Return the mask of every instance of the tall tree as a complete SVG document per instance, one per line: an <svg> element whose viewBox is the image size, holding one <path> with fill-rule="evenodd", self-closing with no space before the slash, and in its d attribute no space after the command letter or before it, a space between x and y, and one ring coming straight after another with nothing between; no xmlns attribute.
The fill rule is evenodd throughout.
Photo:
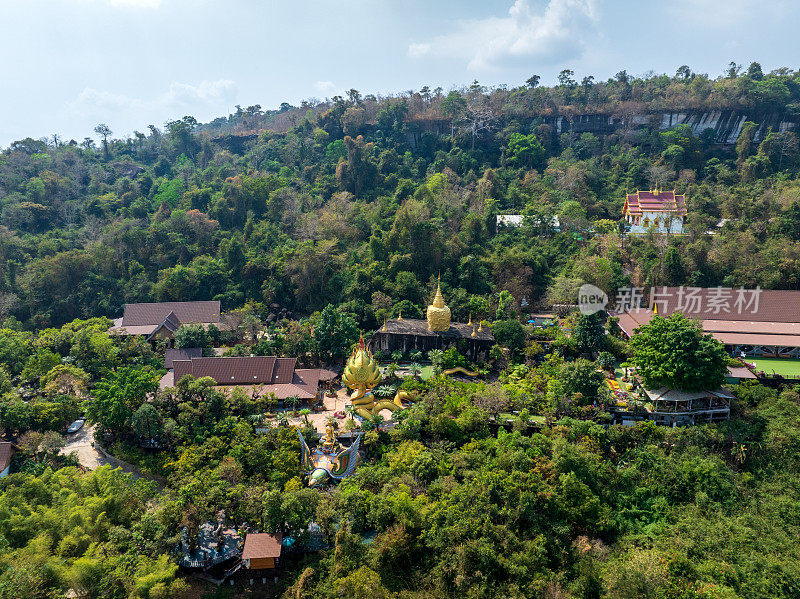
<svg viewBox="0 0 800 599"><path fill-rule="evenodd" d="M112 134L112 131L108 125L101 123L94 128L94 132L102 137L104 157L108 161L109 155L108 137Z"/></svg>
<svg viewBox="0 0 800 599"><path fill-rule="evenodd" d="M646 325L639 327L631 341L634 355L631 360L646 387L653 389L664 387L686 391L715 390L724 382L728 358L723 345L709 334L704 334L696 321L687 318L678 312L666 318L656 316Z"/></svg>

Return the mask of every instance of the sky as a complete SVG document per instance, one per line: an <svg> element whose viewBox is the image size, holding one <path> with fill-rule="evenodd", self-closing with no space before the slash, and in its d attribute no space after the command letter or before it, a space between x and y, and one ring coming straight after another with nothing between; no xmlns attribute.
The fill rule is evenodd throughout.
<svg viewBox="0 0 800 599"><path fill-rule="evenodd" d="M603 81L623 69L636 76L652 71L673 74L679 65L688 64L695 72L718 76L731 60L744 65L757 60L766 71L782 66L799 68L796 24L800 19L800 2L793 0L335 0L0 0L0 149L17 139L59 136L64 140L97 137L92 131L98 123L107 123L119 138L189 114L204 122L233 112L235 105L277 108L282 101L296 105L304 99L331 97L353 87L365 93L387 94L440 86L446 90L478 81L485 85L519 85L535 73L550 85L564 67Z"/></svg>

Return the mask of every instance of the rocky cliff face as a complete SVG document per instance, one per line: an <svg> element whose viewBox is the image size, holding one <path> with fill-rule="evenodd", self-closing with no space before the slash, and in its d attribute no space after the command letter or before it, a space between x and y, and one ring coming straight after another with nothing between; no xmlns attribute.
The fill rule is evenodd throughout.
<svg viewBox="0 0 800 599"><path fill-rule="evenodd" d="M745 122L749 120L757 122L759 126L754 141L759 142L765 137L770 128L775 131L783 132L790 129L797 129L797 123L788 119L781 113L770 113L753 116L743 112L730 110L708 111L667 112L654 113L623 118L602 114L579 115L571 120L561 116L545 120L556 129L557 135L571 131L576 134L588 132L598 135L606 135L625 127L635 128L648 126L657 127L661 130L667 130L684 123L691 127L694 134L698 136L707 129L714 129L717 144L735 144Z"/></svg>

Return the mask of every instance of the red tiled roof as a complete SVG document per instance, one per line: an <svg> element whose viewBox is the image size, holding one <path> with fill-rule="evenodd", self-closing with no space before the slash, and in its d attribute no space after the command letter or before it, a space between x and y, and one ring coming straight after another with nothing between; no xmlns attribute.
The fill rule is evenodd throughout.
<svg viewBox="0 0 800 599"><path fill-rule="evenodd" d="M125 305L121 327L127 327L161 325L172 313L183 324L195 323L217 323L221 321L219 301L193 301L188 302L137 303Z"/></svg>
<svg viewBox="0 0 800 599"><path fill-rule="evenodd" d="M677 194L673 191L659 191L655 193L652 191L637 191L635 194L627 194L623 214L641 214L644 212L661 212L665 211L674 212L678 215L687 215L685 199L684 195Z"/></svg>
<svg viewBox="0 0 800 599"><path fill-rule="evenodd" d="M275 535L264 533L252 533L246 535L242 557L243 560L251 559L272 558L278 558L281 556L282 544L282 538L281 534Z"/></svg>
<svg viewBox="0 0 800 599"><path fill-rule="evenodd" d="M619 319L618 324L622 330L628 337L632 337L636 328L642 325L648 324L655 314L651 310L644 308L637 308L617 315Z"/></svg>
<svg viewBox="0 0 800 599"><path fill-rule="evenodd" d="M742 321L740 320L702 320L702 329L708 332L718 333L752 333L770 335L800 335L800 323L774 322Z"/></svg>

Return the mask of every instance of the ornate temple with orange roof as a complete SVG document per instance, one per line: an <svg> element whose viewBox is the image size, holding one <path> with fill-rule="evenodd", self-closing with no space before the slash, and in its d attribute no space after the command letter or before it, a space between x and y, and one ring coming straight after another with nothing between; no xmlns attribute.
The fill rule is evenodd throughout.
<svg viewBox="0 0 800 599"><path fill-rule="evenodd" d="M652 227L663 233L682 234L687 215L685 196L672 191L656 190L638 191L632 194L627 194L623 210L623 218L630 228L630 234L644 234Z"/></svg>

